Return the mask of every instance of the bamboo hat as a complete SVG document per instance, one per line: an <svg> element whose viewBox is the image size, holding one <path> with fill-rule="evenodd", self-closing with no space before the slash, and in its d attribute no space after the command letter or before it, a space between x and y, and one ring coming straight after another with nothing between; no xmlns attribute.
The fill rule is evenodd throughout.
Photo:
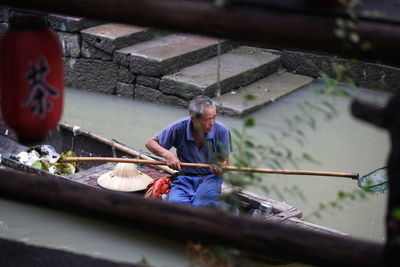
<svg viewBox="0 0 400 267"><path fill-rule="evenodd" d="M140 172L137 168L135 164L129 163L118 163L113 170L102 175L97 179L97 183L102 187L108 189L117 191L130 192L138 191L146 189L148 184L154 180L148 176Z"/></svg>

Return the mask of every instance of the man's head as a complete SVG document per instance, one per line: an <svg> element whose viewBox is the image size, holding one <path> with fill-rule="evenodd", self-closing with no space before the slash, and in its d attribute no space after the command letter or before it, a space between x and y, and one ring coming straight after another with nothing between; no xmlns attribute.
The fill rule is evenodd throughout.
<svg viewBox="0 0 400 267"><path fill-rule="evenodd" d="M189 108L190 116L196 130L206 133L210 132L215 123L216 119L216 106L214 102L210 98L206 96L201 95L194 98L190 103Z"/></svg>

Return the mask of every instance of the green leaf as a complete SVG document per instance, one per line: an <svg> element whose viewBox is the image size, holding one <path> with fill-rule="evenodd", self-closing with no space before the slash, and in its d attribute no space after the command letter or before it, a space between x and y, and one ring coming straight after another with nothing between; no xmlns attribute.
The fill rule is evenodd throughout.
<svg viewBox="0 0 400 267"><path fill-rule="evenodd" d="M340 199L344 199L346 197L346 193L342 191L339 191L338 194L338 198Z"/></svg>
<svg viewBox="0 0 400 267"><path fill-rule="evenodd" d="M255 146L253 142L249 140L245 141L246 146L249 148L255 148Z"/></svg>
<svg viewBox="0 0 400 267"><path fill-rule="evenodd" d="M391 213L392 213L393 218L398 221L400 221L400 208L394 208Z"/></svg>
<svg viewBox="0 0 400 267"><path fill-rule="evenodd" d="M245 125L247 127L251 127L255 126L255 120L252 118L248 118L247 120L246 118Z"/></svg>
<svg viewBox="0 0 400 267"><path fill-rule="evenodd" d="M320 72L320 75L321 77L328 87L330 87L334 86L335 83L333 79L328 76L325 72Z"/></svg>
<svg viewBox="0 0 400 267"><path fill-rule="evenodd" d="M256 96L252 94L247 94L244 96L245 100L250 101L251 100L255 100L256 98Z"/></svg>
<svg viewBox="0 0 400 267"><path fill-rule="evenodd" d="M37 169L43 170L45 171L49 171L48 167L40 160L36 160L31 166Z"/></svg>
<svg viewBox="0 0 400 267"><path fill-rule="evenodd" d="M317 161L313 158L307 153L303 153L302 156L303 159L311 162L318 163L320 162Z"/></svg>

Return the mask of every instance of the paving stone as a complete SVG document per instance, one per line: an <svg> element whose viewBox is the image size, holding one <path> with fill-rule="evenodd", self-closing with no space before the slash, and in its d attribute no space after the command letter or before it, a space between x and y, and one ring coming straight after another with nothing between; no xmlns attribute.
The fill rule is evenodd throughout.
<svg viewBox="0 0 400 267"><path fill-rule="evenodd" d="M137 84L152 88L157 89L159 88L160 80L160 78L153 77L141 75L137 75L137 78L136 82Z"/></svg>
<svg viewBox="0 0 400 267"><path fill-rule="evenodd" d="M242 46L220 56L220 85L222 89L221 94L248 84L277 71L279 64L279 55L268 52L264 49ZM187 99L191 99L197 95L204 94L210 97L216 96L218 87L217 84L217 57L212 58L195 65L185 68L174 74L162 77L160 84L160 91L166 94L175 95Z"/></svg>
<svg viewBox="0 0 400 267"><path fill-rule="evenodd" d="M97 59L107 61L111 61L112 59L112 54L99 49L96 47L84 41L82 43L82 57L90 59Z"/></svg>
<svg viewBox="0 0 400 267"><path fill-rule="evenodd" d="M130 70L134 73L158 77L169 74L187 66L192 65L201 61L212 57L217 54L217 49L218 39L196 35L178 33L176 34L171 34L158 38L144 42L125 48L122 52L129 54L129 64ZM224 40L221 44L222 53L232 45Z"/></svg>
<svg viewBox="0 0 400 267"><path fill-rule="evenodd" d="M118 76L118 81L121 82L130 84L134 84L136 79L136 75L132 74L126 67L121 66L119 67Z"/></svg>
<svg viewBox="0 0 400 267"><path fill-rule="evenodd" d="M59 38L64 56L69 57L76 57L76 58L80 57L81 53L80 38L79 34L74 33L60 32L56 32Z"/></svg>
<svg viewBox="0 0 400 267"><path fill-rule="evenodd" d="M103 22L96 20L91 20L86 18L67 16L55 14L49 14L48 17L48 21L51 27L56 30L59 31L75 33L79 32L83 29L95 26L100 24Z"/></svg>
<svg viewBox="0 0 400 267"><path fill-rule="evenodd" d="M288 72L279 72L281 73L276 73L255 82L234 92L229 92L213 99L217 104L219 113L231 116L242 116L250 113L278 99L311 82L313 78L305 76L293 74ZM255 98L251 100L245 100L245 95L253 95Z"/></svg>
<svg viewBox="0 0 400 267"><path fill-rule="evenodd" d="M149 39L152 35L152 30L146 28L130 25L115 23L109 23L96 26L91 28L85 29L81 31L81 35L83 40L100 49L108 53L112 53L116 50L133 44L139 42Z"/></svg>
<svg viewBox="0 0 400 267"><path fill-rule="evenodd" d="M118 71L119 67L111 61L105 61L89 59L64 58L64 65L65 85L79 89L109 94L115 94L115 90L117 83L118 75Z"/></svg>
<svg viewBox="0 0 400 267"><path fill-rule="evenodd" d="M119 82L118 81L116 89L116 93L117 95L126 97L133 98L134 96L134 92L135 86L132 84L125 83Z"/></svg>
<svg viewBox="0 0 400 267"><path fill-rule="evenodd" d="M136 85L135 90L135 99L148 101L151 102L160 103L169 105L187 107L189 103L189 101L181 99L181 98L174 96L170 95L166 95L160 92L159 90L139 85Z"/></svg>

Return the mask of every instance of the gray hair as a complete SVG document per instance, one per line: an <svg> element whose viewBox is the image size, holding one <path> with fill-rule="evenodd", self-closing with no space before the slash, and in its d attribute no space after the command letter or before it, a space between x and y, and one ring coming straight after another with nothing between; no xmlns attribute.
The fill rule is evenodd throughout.
<svg viewBox="0 0 400 267"><path fill-rule="evenodd" d="M204 110L209 108L216 107L215 103L208 97L204 95L200 95L192 99L189 105L189 111L190 115L196 118L201 118L204 114Z"/></svg>

